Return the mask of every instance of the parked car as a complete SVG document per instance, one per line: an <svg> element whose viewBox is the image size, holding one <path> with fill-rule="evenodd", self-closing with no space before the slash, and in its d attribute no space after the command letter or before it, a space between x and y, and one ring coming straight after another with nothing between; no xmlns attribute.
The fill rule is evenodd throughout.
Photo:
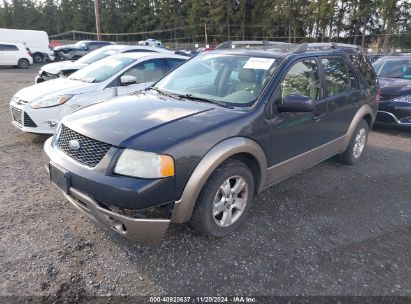
<svg viewBox="0 0 411 304"><path fill-rule="evenodd" d="M33 65L33 60L29 52L31 52L23 44L15 43L0 42L0 66L15 66L23 69L27 69L32 63Z"/></svg>
<svg viewBox="0 0 411 304"><path fill-rule="evenodd" d="M138 45L147 46L163 48L164 47L161 42L161 41L151 38L141 41L138 42Z"/></svg>
<svg viewBox="0 0 411 304"><path fill-rule="evenodd" d="M49 51L49 41L48 34L44 31L27 30L9 29L0 29L0 41L12 43L18 43L22 44L27 48L29 48L32 54L33 60L36 64L44 61L48 57L47 54Z"/></svg>
<svg viewBox="0 0 411 304"><path fill-rule="evenodd" d="M183 62L186 57L171 54L151 53L124 53L109 57L93 63L74 73L67 78L59 78L31 86L18 91L12 99L10 103L13 124L21 130L25 132L49 134L53 134L61 118L79 108L113 97L127 94L144 89L159 79L169 71Z"/></svg>
<svg viewBox="0 0 411 304"><path fill-rule="evenodd" d="M131 239L152 241L161 239L170 223L182 223L190 221L193 226L208 235L219 237L234 231L247 217L254 195L287 177L337 154L343 163L354 164L360 160L366 146L368 133L373 124L377 110L376 95L378 83L374 72L364 53L356 48L327 44L328 49L312 52L309 44L303 44L294 51L285 53L246 49L231 49L201 53L171 72L146 91L87 107L64 117L54 137L45 142L44 148L51 180L63 191L70 202L89 216L116 232ZM185 83L199 71L204 71L202 80ZM213 66L211 70L204 70L203 66ZM209 78L214 68L219 71Z"/></svg>
<svg viewBox="0 0 411 304"><path fill-rule="evenodd" d="M35 79L35 83L40 83L48 80L55 79L61 77L66 77L70 75L76 71L92 63L107 57L113 55L121 53L140 52L154 52L159 53L172 54L173 52L160 48L141 46L113 45L108 45L96 50L91 52L77 60L73 61L56 62L45 65L41 68L38 75Z"/></svg>
<svg viewBox="0 0 411 304"><path fill-rule="evenodd" d="M90 52L105 46L114 44L113 42L103 41L92 41L84 40L76 43L72 45L66 45L58 46L53 49L54 55L55 58L61 60L76 60L89 53Z"/></svg>
<svg viewBox="0 0 411 304"><path fill-rule="evenodd" d="M373 66L377 74L380 86L380 100L376 123L379 125L399 127L411 128L411 102L410 98L411 94L411 55L404 56L386 56L376 61Z"/></svg>

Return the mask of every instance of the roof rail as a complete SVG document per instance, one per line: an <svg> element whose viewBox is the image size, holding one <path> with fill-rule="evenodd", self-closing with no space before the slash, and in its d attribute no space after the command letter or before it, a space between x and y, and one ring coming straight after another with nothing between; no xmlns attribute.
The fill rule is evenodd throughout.
<svg viewBox="0 0 411 304"><path fill-rule="evenodd" d="M245 48L252 47L260 47L267 48L271 47L286 48L294 47L296 45L295 44L283 42L276 41L258 40L249 40L247 41L227 41L222 43L215 48L216 49L227 49L239 47L242 48L247 47Z"/></svg>
<svg viewBox="0 0 411 304"><path fill-rule="evenodd" d="M335 49L341 49L348 48L352 49L361 50L362 48L356 45L346 44L341 43L338 44L334 42L328 42L326 43L303 43L298 46L294 51L294 53L304 53L310 50L314 50Z"/></svg>

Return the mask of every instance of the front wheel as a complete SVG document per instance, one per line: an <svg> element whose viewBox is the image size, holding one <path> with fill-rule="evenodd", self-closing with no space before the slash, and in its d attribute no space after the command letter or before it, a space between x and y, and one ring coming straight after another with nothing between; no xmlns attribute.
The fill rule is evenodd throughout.
<svg viewBox="0 0 411 304"><path fill-rule="evenodd" d="M18 62L18 67L22 69L27 69L29 66L29 61L26 59L20 59Z"/></svg>
<svg viewBox="0 0 411 304"><path fill-rule="evenodd" d="M365 149L368 140L369 128L368 124L365 120L361 120L361 121L355 130L353 134L346 150L341 154L340 153L339 159L342 163L350 165L354 164L359 161Z"/></svg>
<svg viewBox="0 0 411 304"><path fill-rule="evenodd" d="M235 160L229 160L215 170L204 186L199 196L194 209L191 224L198 230L209 236L220 237L228 234L234 231L245 219L254 195L254 180L253 175L248 167L242 162Z"/></svg>

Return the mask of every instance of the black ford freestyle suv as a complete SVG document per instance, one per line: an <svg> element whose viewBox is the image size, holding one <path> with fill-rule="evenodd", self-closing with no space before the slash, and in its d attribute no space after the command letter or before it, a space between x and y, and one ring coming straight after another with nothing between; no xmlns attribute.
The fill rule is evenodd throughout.
<svg viewBox="0 0 411 304"><path fill-rule="evenodd" d="M244 221L255 194L287 177L337 154L343 163L352 164L360 159L366 146L368 133L375 119L377 108L376 94L378 85L375 74L365 54L354 46L331 44L301 44L295 50L284 53L267 50L236 49L205 52L188 61L164 77L148 90L86 107L65 117L54 136L46 141L44 146L51 180L62 189L69 202L98 222L130 239L152 241L161 239L170 223L191 222L193 226L211 236L222 236L233 231Z"/></svg>

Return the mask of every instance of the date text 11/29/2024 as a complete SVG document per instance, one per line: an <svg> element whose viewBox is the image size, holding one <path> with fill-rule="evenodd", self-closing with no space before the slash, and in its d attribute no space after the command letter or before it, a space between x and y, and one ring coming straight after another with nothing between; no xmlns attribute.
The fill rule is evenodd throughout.
<svg viewBox="0 0 411 304"><path fill-rule="evenodd" d="M239 296L232 296L228 297L224 296L196 296L198 297L182 296L156 296L148 298L150 303L257 303L257 299L255 297Z"/></svg>

